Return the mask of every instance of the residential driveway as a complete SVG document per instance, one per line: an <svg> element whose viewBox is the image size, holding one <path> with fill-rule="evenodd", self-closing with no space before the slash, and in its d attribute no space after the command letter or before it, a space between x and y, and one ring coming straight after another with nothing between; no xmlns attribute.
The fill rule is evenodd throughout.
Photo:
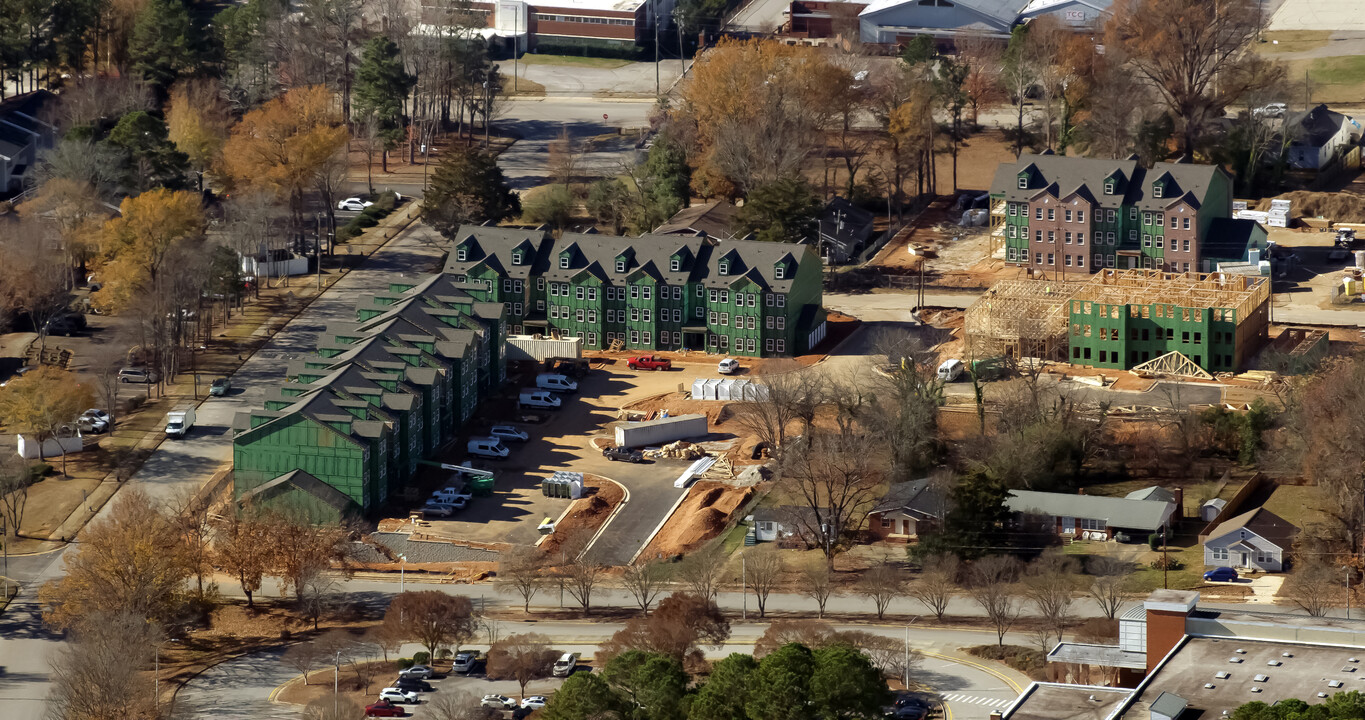
<svg viewBox="0 0 1365 720"><path fill-rule="evenodd" d="M1246 598L1245 602L1253 604L1270 605L1276 604L1276 598L1285 580L1285 576L1280 574L1266 574L1252 577L1250 581L1250 587L1252 594Z"/></svg>

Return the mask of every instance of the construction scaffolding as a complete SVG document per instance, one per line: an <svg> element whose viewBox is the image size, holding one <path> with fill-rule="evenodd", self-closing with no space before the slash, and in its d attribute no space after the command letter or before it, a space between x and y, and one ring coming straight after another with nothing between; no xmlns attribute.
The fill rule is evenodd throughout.
<svg viewBox="0 0 1365 720"><path fill-rule="evenodd" d="M1033 357L1047 360L1067 361L1068 301L1084 282L1045 280L1007 280L995 284L965 312L964 321L967 349L971 357L978 359L1005 356L1016 358Z"/></svg>
<svg viewBox="0 0 1365 720"><path fill-rule="evenodd" d="M1150 305L1161 304L1184 308L1217 308L1234 310L1237 324L1252 317L1256 310L1269 299L1270 285L1268 277L1222 273L1172 273L1147 269L1107 270L1094 274L1074 295L1073 300L1112 305Z"/></svg>

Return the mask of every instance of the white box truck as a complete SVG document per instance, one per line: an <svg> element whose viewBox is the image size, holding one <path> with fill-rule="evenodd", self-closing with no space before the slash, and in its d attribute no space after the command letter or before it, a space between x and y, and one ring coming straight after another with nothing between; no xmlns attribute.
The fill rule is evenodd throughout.
<svg viewBox="0 0 1365 720"><path fill-rule="evenodd" d="M193 426L195 422L195 407L191 405L184 405L168 413L165 429L166 436L183 438Z"/></svg>

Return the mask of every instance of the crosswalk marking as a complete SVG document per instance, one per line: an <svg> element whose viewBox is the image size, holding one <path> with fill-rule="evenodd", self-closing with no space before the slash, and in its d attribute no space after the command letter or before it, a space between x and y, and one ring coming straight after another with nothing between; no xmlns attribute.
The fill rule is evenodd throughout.
<svg viewBox="0 0 1365 720"><path fill-rule="evenodd" d="M943 701L958 703L966 703L999 708L1006 707L1012 703L1012 700L983 697L958 693L942 694Z"/></svg>

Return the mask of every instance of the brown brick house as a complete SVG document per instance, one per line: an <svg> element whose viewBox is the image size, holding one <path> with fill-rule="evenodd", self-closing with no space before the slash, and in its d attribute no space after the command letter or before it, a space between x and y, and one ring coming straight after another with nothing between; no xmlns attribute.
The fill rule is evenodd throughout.
<svg viewBox="0 0 1365 720"><path fill-rule="evenodd" d="M873 540L908 542L918 537L919 533L936 526L941 522L948 509L947 496L927 478L893 485L882 499L868 514L868 533Z"/></svg>

